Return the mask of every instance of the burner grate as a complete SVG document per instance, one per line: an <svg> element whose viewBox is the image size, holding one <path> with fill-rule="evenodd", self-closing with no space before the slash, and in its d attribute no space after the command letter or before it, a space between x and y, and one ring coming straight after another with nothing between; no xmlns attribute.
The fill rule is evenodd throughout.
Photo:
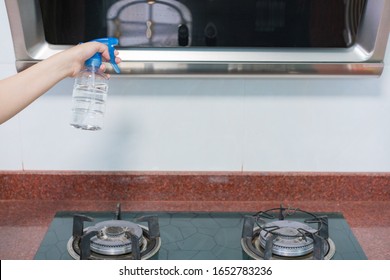
<svg viewBox="0 0 390 280"><path fill-rule="evenodd" d="M329 238L327 217L323 216L317 216L309 212L298 209L285 208L281 205L280 207L258 212L258 213L252 216L245 216L241 241L242 249L251 257L255 259L331 259L335 252L335 246L333 241ZM303 221L296 221L297 216L304 216ZM317 225L315 228L311 224Z"/></svg>
<svg viewBox="0 0 390 280"><path fill-rule="evenodd" d="M129 221L121 220L121 215L120 204L117 204L116 219L103 221L93 226L84 229L84 221L93 222L92 218L82 215L74 215L73 220L73 235L69 240L67 246L68 252L73 259L103 259L110 260L120 259L124 260L135 259L148 259L157 253L161 245L160 232L157 216L146 216L136 219L136 222L148 222L148 227L143 226Z"/></svg>

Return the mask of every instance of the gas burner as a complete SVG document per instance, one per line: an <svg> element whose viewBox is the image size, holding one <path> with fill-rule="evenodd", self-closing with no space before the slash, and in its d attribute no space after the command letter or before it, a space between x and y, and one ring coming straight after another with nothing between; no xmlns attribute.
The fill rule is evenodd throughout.
<svg viewBox="0 0 390 280"><path fill-rule="evenodd" d="M84 229L84 221L94 221L90 217L82 215L74 215L73 220L73 235L69 240L67 246L68 251L71 257L75 259L91 259L95 260L102 259L113 260L148 259L157 253L161 245L161 241L160 236L158 220L156 216L146 216L136 219L136 222L148 222L148 227L129 221L121 220L120 204L117 204L116 219L104 221Z"/></svg>
<svg viewBox="0 0 390 280"><path fill-rule="evenodd" d="M131 253L132 250L131 237L133 234L139 241L139 246L146 245L142 243L144 243L145 239L143 236L142 228L138 225L134 223L126 221L118 220L114 220L110 221L105 221L97 224L93 227L88 229L86 232L87 235L90 231L96 231L99 233L92 237L90 245L91 251L101 254L106 255L113 255L115 256L124 254Z"/></svg>
<svg viewBox="0 0 390 280"><path fill-rule="evenodd" d="M266 228L274 228L276 229L272 232L277 235L273 242L273 253L280 256L292 257L301 256L305 255L313 251L314 243L313 239L309 237L303 238L299 231L300 228L309 232L313 232L312 228L303 223L294 221L280 220L282 221L277 221L266 224ZM259 238L260 242L258 242L261 247L264 248L266 247L268 232L261 229Z"/></svg>
<svg viewBox="0 0 390 280"><path fill-rule="evenodd" d="M254 259L286 259L290 260L297 259L331 259L335 253L335 243L329 238L328 227L328 220L326 216L317 216L311 213L298 209L285 208L281 206L279 208L275 208L259 212L252 216L245 216L241 242L242 247L245 253ZM308 224L317 224L315 228ZM303 219L303 222L296 219Z"/></svg>

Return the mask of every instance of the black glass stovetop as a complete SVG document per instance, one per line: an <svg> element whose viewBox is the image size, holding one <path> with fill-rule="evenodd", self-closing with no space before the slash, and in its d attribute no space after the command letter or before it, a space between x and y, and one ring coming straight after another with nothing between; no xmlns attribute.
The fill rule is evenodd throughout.
<svg viewBox="0 0 390 280"><path fill-rule="evenodd" d="M159 221L161 241L161 249L150 259L173 260L234 260L251 259L241 248L241 239L244 217L255 213L233 212L121 212L122 220L132 221L142 216L151 215L157 216ZM74 214L82 214L93 218L94 222L85 222L85 227L91 226L102 221L115 219L115 214L108 212L58 212L51 223L34 259L57 260L73 260L67 250L67 244L72 235L73 219ZM332 259L339 260L349 260L368 259L359 244L345 219L341 213L314 213L320 215L327 215L329 225L329 236L335 244L336 252Z"/></svg>

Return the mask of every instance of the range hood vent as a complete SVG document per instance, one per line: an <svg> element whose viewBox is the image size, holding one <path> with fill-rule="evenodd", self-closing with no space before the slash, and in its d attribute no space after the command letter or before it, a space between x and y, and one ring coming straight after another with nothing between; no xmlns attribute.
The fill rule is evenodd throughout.
<svg viewBox="0 0 390 280"><path fill-rule="evenodd" d="M381 75L390 26L390 1L380 0L199 0L5 0L9 18L16 56L16 64L18 72L45 58L79 43L97 38L110 36L119 38L118 50L123 61L120 66L122 76L212 76L252 77L269 76L325 76L336 75L377 76ZM108 71L113 72L108 64Z"/></svg>

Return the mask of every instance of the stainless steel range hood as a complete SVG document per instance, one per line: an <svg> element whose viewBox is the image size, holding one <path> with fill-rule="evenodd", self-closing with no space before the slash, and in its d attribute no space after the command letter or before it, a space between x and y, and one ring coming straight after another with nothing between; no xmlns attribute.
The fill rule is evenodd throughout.
<svg viewBox="0 0 390 280"><path fill-rule="evenodd" d="M221 76L244 77L279 76L327 76L331 75L342 76L358 75L377 76L381 75L390 26L390 0L332 0L342 2L344 23L342 29L345 46L334 45L325 43L313 44L313 37L309 38L307 45L294 42L268 46L267 43L271 41L269 34L285 28L281 36L293 38L302 35L302 25L292 33L286 29L289 25L286 14L291 2L284 0L275 0L279 4L271 6L271 0L248 0L248 5L253 5L257 10L256 17L260 17L265 9L279 15L277 20L253 19L254 32L266 38L264 45L248 40L248 44L241 46L233 39L224 45L212 44L196 45L196 39L200 37L196 33L197 27L204 23L200 20L196 21L196 9L189 8L194 1L186 0L126 0L116 1L112 0L113 5L119 5L121 1L129 7L142 4L148 7L163 5L169 6L156 17L181 9L186 5L187 14L180 18L185 21L185 45L175 45L170 42L168 47L158 45L164 41L168 42L172 36L156 40L152 43L134 43L138 33L131 33L125 39L123 30L119 31L123 44L117 48L123 61L120 66L123 76L162 76L166 77L189 76ZM62 19L57 15L44 14L50 7L42 7L46 0L5 0L15 49L17 70L21 71L37 62L74 45L77 41L72 44L67 42L63 43L60 39L52 43L47 29L48 24L55 29L52 33L62 33L56 27L67 23L67 19ZM306 12L308 20L305 26L317 25L315 32L325 27L319 23L312 18L318 18L318 14L314 14L313 3L330 2L318 0L306 0L310 6ZM78 13L76 18L83 18L84 25L70 23L66 30L73 29L78 31L69 37L78 39L77 35L87 28L85 13ZM205 34L216 35L218 23L224 20L219 16L205 24ZM158 28L154 20L146 19L146 37L150 39ZM355 31L351 19L357 4L364 6ZM107 12L107 18L97 19L99 21L107 20L107 35L117 35L115 30L110 34L110 24L118 24L118 18L110 19ZM239 32L229 34L226 29L219 27L218 33L227 36L222 41L229 37L239 36ZM245 19L237 19L238 23L250 17L244 12L234 16L232 20L241 15ZM53 17L56 24L44 23L49 16ZM50 13L59 13L58 10L50 8ZM132 11L126 14L129 18L136 13ZM183 30L180 22L178 30L180 35ZM223 15L223 9L219 9L217 15ZM74 5L85 1L71 1ZM308 36L312 36L313 31L307 31ZM204 1L208 6L213 1ZM145 11L145 7L135 12ZM150 10L144 14L151 14ZM112 70L108 65L108 72ZM333 36L329 33L328 38ZM232 15L230 10L228 16ZM85 31L83 36L89 32Z"/></svg>

